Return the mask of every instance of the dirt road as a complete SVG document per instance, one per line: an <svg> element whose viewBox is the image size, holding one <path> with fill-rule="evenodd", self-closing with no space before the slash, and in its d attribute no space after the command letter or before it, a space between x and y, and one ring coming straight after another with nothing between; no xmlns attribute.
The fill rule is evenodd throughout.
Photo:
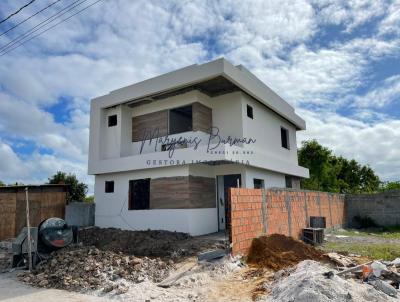
<svg viewBox="0 0 400 302"><path fill-rule="evenodd" d="M23 284L16 279L16 272L12 273L6 273L0 274L0 301L5 302L38 302L36 301L45 302L61 301L78 302L108 302L112 300L99 297L61 290L51 289L40 289L31 287Z"/></svg>

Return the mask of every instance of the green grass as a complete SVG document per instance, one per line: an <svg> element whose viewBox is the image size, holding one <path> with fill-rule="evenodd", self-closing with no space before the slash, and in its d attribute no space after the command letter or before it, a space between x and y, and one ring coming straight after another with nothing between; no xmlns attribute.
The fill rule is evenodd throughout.
<svg viewBox="0 0 400 302"><path fill-rule="evenodd" d="M400 257L400 244L374 244L350 243L328 242L323 245L323 250L328 251L345 252L357 254L368 257L374 259L392 260Z"/></svg>
<svg viewBox="0 0 400 302"><path fill-rule="evenodd" d="M400 239L400 226L393 226L389 227L386 227L382 230L343 230L335 231L334 234L337 234L351 236L373 236L390 239Z"/></svg>

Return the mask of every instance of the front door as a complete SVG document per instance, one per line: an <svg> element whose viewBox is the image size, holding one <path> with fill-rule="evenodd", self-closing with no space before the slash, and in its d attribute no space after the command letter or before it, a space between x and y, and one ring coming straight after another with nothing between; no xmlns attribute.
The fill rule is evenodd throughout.
<svg viewBox="0 0 400 302"><path fill-rule="evenodd" d="M219 230L225 230L228 216L228 207L226 206L228 199L228 190L229 188L241 186L241 174L231 174L229 175L217 176L217 190L218 208Z"/></svg>

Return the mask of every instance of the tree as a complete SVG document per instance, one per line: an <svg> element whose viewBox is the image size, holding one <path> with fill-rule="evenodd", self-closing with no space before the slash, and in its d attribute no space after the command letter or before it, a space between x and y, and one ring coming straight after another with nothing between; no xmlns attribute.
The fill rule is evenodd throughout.
<svg viewBox="0 0 400 302"><path fill-rule="evenodd" d="M89 203L93 203L94 201L94 196L92 195L90 196L86 196L85 198L85 202Z"/></svg>
<svg viewBox="0 0 400 302"><path fill-rule="evenodd" d="M0 180L0 186L5 186L5 183Z"/></svg>
<svg viewBox="0 0 400 302"><path fill-rule="evenodd" d="M329 162L331 155L331 151L321 145L317 141L314 140L302 142L302 146L298 152L299 161L300 165L308 168L310 173L310 178L302 180L302 186L307 189L314 190L320 190L324 191L328 190L329 183L334 180L330 178L330 170L331 166Z"/></svg>
<svg viewBox="0 0 400 302"><path fill-rule="evenodd" d="M331 192L350 193L371 193L379 190L380 182L379 178L371 168L367 165L361 165L355 159L349 160L340 156L335 156L332 151L327 148L322 146L315 140L301 142L302 146L298 151L299 164L309 169L310 174L310 178L302 180L301 184L303 189L318 190Z"/></svg>
<svg viewBox="0 0 400 302"><path fill-rule="evenodd" d="M87 185L83 183L78 181L76 175L72 174L68 174L64 172L59 171L49 179L48 178L49 184L64 184L69 185L69 193L67 198L67 202L75 201L77 202L81 202L85 200L86 192L87 194L88 187Z"/></svg>
<svg viewBox="0 0 400 302"><path fill-rule="evenodd" d="M399 190L400 188L400 181L389 181L385 182L382 182L381 184L380 191L397 190Z"/></svg>

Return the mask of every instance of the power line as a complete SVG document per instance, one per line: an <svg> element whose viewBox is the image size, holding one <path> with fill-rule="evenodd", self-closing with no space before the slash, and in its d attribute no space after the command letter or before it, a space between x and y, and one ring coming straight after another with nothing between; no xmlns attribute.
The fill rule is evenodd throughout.
<svg viewBox="0 0 400 302"><path fill-rule="evenodd" d="M4 32L0 34L0 36L4 35L5 34L19 26L40 13L49 8L60 1L62 0L58 0L54 2L45 7L29 17L23 20L17 24L10 28Z"/></svg>
<svg viewBox="0 0 400 302"><path fill-rule="evenodd" d="M16 11L8 16L4 19L0 21L0 24L11 18L13 16L17 14L22 10L33 3L34 2L37 0L31 0L30 2L21 7Z"/></svg>
<svg viewBox="0 0 400 302"><path fill-rule="evenodd" d="M20 43L18 43L18 45L10 49L9 49L2 53L0 53L0 57L10 52L28 42L36 37L37 37L43 34L49 30L66 21L76 15L87 9L101 1L104 1L102 0L98 0L94 2L80 10L66 18L57 23L41 32L26 40Z"/></svg>
<svg viewBox="0 0 400 302"><path fill-rule="evenodd" d="M29 37L29 36L57 19L83 3L88 1L89 0L84 0L80 2L82 0L77 0L75 1L59 11L33 27L29 30L17 37L12 40L0 48L0 52L1 52L5 51L24 39Z"/></svg>

